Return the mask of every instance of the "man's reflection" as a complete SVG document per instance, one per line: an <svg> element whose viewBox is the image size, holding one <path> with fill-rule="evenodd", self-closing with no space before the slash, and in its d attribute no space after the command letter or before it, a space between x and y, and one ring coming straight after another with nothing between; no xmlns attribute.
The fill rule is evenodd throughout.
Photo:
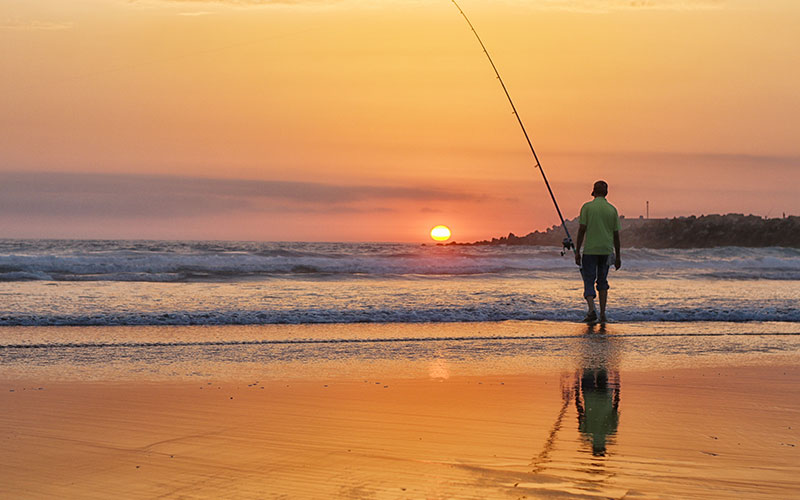
<svg viewBox="0 0 800 500"><path fill-rule="evenodd" d="M594 326L589 326L582 347L581 365L576 374L574 391L576 408L578 414L579 432L591 447L593 456L605 456L610 439L616 433L619 422L620 380L618 371L614 370L615 362L612 343L606 335L605 326L601 325L597 331Z"/></svg>

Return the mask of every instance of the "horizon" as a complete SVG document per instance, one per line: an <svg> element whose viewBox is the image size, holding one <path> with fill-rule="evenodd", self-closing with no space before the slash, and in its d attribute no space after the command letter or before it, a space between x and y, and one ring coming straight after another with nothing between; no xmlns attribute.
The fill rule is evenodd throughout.
<svg viewBox="0 0 800 500"><path fill-rule="evenodd" d="M429 242L429 228L441 224L452 228L452 241L476 241L507 233L524 234L560 223L505 97L469 28L449 1L424 3L298 0L290 3L269 1L81 0L73 2L11 0L0 6L0 38L6 50L0 66L7 78L0 81L0 234L13 239L95 239L292 242ZM610 183L609 200L630 220L642 215L649 200L651 219L714 213L750 213L762 217L800 213L800 146L795 139L800 126L800 68L788 62L800 59L800 45L794 24L800 5L783 0L764 5L754 0L655 0L642 5L610 0L541 3L464 1L461 5L487 45L527 128L566 219L574 217L599 177Z"/></svg>
<svg viewBox="0 0 800 500"><path fill-rule="evenodd" d="M145 242L149 241L160 242L185 242L198 243L203 242L244 243L305 244L310 243L333 244L405 244L419 246L446 246L454 244L468 244L490 240L496 238L504 238L512 234L518 237L523 237L537 232L542 233L561 230L563 226L559 223L547 227L534 229L524 233L517 234L513 232L488 236L470 241L459 241L452 238L444 241L436 241L428 239L422 239L418 241L351 240L347 241L335 240L246 240L224 239L196 239L188 238L180 239L138 238L69 238L47 237L0 237L0 241L116 241ZM761 220L779 220L800 217L800 215L788 214L771 217L754 214L734 213L710 213L701 215L694 214L670 217L627 217L621 213L620 218L624 220L649 220L654 221L691 218L736 216L745 217L755 217ZM565 222L577 222L577 217L570 219L565 219ZM553 247L560 247L554 243Z"/></svg>

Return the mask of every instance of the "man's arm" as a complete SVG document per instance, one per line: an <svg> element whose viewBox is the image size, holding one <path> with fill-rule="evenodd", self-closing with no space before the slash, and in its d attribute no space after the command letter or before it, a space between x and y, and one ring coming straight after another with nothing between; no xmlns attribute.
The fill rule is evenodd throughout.
<svg viewBox="0 0 800 500"><path fill-rule="evenodd" d="M615 253L615 261L614 266L617 271L621 266L621 255L620 251L621 245L619 231L614 231L613 234Z"/></svg>
<svg viewBox="0 0 800 500"><path fill-rule="evenodd" d="M580 224L575 248L575 261L578 266L581 266L581 258L580 249L583 243L586 231L587 226L584 224Z"/></svg>

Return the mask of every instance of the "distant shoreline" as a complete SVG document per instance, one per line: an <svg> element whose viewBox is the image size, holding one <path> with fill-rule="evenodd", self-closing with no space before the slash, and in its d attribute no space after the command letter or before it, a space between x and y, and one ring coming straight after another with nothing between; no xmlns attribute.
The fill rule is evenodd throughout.
<svg viewBox="0 0 800 500"><path fill-rule="evenodd" d="M621 236L623 246L643 248L675 248L679 249L700 248L710 248L727 246L750 247L777 247L800 248L800 217L796 216L768 219L753 215L734 214L718 215L706 215L670 218L670 219L621 218L622 225ZM458 245L471 246L496 245L561 246L564 235L561 225L555 225L543 232L535 231L521 237L511 233L506 236L467 243L450 242L445 245ZM571 235L576 238L578 225L577 219L565 221Z"/></svg>

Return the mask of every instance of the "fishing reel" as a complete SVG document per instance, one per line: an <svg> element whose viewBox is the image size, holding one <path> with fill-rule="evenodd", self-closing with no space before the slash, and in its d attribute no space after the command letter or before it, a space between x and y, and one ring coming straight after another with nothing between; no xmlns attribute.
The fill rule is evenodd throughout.
<svg viewBox="0 0 800 500"><path fill-rule="evenodd" d="M562 241L562 245L561 256L563 256L570 251L575 249L575 247L573 242L570 237L565 237Z"/></svg>

